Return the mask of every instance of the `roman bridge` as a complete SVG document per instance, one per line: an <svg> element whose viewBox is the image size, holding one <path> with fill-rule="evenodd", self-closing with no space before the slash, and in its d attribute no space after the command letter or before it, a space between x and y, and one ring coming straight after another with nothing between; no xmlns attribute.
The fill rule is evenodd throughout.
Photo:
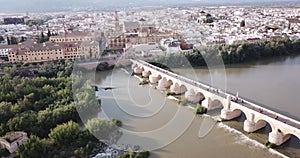
<svg viewBox="0 0 300 158"><path fill-rule="evenodd" d="M240 116L243 112L247 118L244 122L243 127L244 131L249 132L254 132L260 129L265 127L267 123L271 126L271 131L268 137L268 141L276 145L280 145L289 139L292 134L300 140L300 122L265 108L246 100L244 100L238 97L223 91L193 80L187 78L163 69L148 63L142 60L137 60L131 59L132 65L133 70L135 74L139 74L146 78L148 78L151 84L157 83L157 89L165 90L169 89L171 93L176 94L182 94L189 102L198 103L202 103L200 104L209 110L218 108L222 108L220 117L224 120L230 120Z"/></svg>

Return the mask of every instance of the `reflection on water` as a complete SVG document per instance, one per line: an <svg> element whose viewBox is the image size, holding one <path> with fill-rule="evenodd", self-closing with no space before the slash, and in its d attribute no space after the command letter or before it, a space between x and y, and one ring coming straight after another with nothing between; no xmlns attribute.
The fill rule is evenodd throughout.
<svg viewBox="0 0 300 158"><path fill-rule="evenodd" d="M216 69L208 71L207 69L197 68L192 71L187 69L177 69L174 71L190 78L195 78L193 72L195 71L198 79L204 82L223 89L230 92L234 93L238 92L240 96L241 96L262 104L268 108L273 109L276 111L289 116L297 120L300 120L300 104L299 106L300 99L297 94L300 94L300 56L296 57L292 57L283 59L269 60L262 64L255 64L241 65L229 66L225 69L226 74L222 73L225 71ZM226 80L226 83L224 87L224 80Z"/></svg>
<svg viewBox="0 0 300 158"><path fill-rule="evenodd" d="M208 70L199 68L195 69L197 78L202 81L223 89L233 92L239 92L240 95L256 101L276 110L283 114L291 116L299 120L300 108L298 105L299 99L297 96L300 92L300 82L298 82L300 67L300 57L296 57L278 61L269 62L260 64L251 64L240 66L233 66L227 67L224 74L217 70ZM127 74L120 70L118 73L114 73L113 78L110 71L96 74L96 82L102 87L112 86L117 88L110 91L100 91L102 99L102 107L109 117L122 120L125 129L138 132L143 132L159 128L163 126L169 122L177 112L179 107L175 101L166 99L165 95L157 90L147 86L138 86L139 81L133 77L128 81ZM198 138L200 126L203 120L202 116L194 119L188 129L177 139L163 148L151 152L151 157L170 157L174 158L191 157L229 157L233 158L250 157L281 157L262 145L267 141L268 133L272 130L268 126L254 133L245 133L242 129L245 118L242 114L242 116L234 120L221 123L217 123L205 137ZM292 157L299 157L300 153L300 141L293 136L292 139L275 150ZM132 106L133 104L149 110L144 113L129 115L136 112L123 110L121 106ZM191 70L185 69L176 69L175 72L179 73L191 78L195 77ZM193 115L192 111L190 110L182 115ZM237 132L224 125L229 125L229 126L241 132ZM252 138L262 144L258 144L251 140ZM219 111L214 111L212 114L216 116ZM126 84L130 86L130 91L126 88ZM140 96L140 94L147 94L142 97L133 97ZM224 87L224 77L227 81ZM170 133L165 133L162 137L166 136ZM130 92L132 97L127 97ZM144 116L149 113L153 115Z"/></svg>

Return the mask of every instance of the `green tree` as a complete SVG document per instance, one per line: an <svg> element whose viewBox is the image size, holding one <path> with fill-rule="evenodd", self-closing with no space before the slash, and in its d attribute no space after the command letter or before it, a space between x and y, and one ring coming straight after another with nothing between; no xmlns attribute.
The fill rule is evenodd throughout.
<svg viewBox="0 0 300 158"><path fill-rule="evenodd" d="M104 71L113 69L113 66L111 66L106 62L102 62L98 64L96 68L96 71Z"/></svg>
<svg viewBox="0 0 300 158"><path fill-rule="evenodd" d="M72 144L72 142L78 138L80 131L79 125L76 123L72 121L69 121L69 122L59 125L50 131L49 138L56 144L60 146L68 145Z"/></svg>
<svg viewBox="0 0 300 158"><path fill-rule="evenodd" d="M240 24L240 27L245 27L245 20L242 20Z"/></svg>
<svg viewBox="0 0 300 158"><path fill-rule="evenodd" d="M7 37L7 44L10 45L11 45L11 42L9 37Z"/></svg>
<svg viewBox="0 0 300 158"><path fill-rule="evenodd" d="M76 108L80 114L81 112L81 114L86 117L81 117L84 121L84 122L93 117L97 115L99 111L101 111L100 105L95 96L95 92L93 88L91 87L90 82L85 82L82 87L78 88L78 92L75 92L75 95L76 94L74 99L75 99Z"/></svg>
<svg viewBox="0 0 300 158"><path fill-rule="evenodd" d="M10 44L14 45L12 44L18 44L17 38L15 37L11 37Z"/></svg>
<svg viewBox="0 0 300 158"><path fill-rule="evenodd" d="M0 123L6 123L12 116L13 118L13 114L11 110L12 104L7 102L1 102L0 105Z"/></svg>
<svg viewBox="0 0 300 158"><path fill-rule="evenodd" d="M37 120L37 116L35 112L31 111L27 111L20 114L17 114L14 118L10 119L7 124L11 132L12 131L24 131L30 133L37 133L38 131L38 127L36 126Z"/></svg>
<svg viewBox="0 0 300 158"><path fill-rule="evenodd" d="M41 127L41 129L39 133L39 137L40 136L46 137L50 130L50 129L55 127L57 124L61 124L69 121L70 120L74 121L79 122L80 118L79 120L78 112L76 111L76 107L74 103L67 105L55 108L56 109L48 108L45 110L39 111L38 114L37 118L39 127Z"/></svg>
<svg viewBox="0 0 300 158"><path fill-rule="evenodd" d="M43 32L42 31L40 37L38 37L38 41L39 43L43 43L49 41L49 36L45 36Z"/></svg>
<svg viewBox="0 0 300 158"><path fill-rule="evenodd" d="M21 37L20 43L21 42L22 42L26 41L26 37L22 36Z"/></svg>
<svg viewBox="0 0 300 158"><path fill-rule="evenodd" d="M50 37L51 35L51 33L49 29L48 28L47 36Z"/></svg>
<svg viewBox="0 0 300 158"><path fill-rule="evenodd" d="M94 118L92 119L87 121L86 126L87 129L93 134L101 141L105 141L103 142L109 141L114 137L116 138L120 134L118 130L118 128L113 122L109 121L99 118Z"/></svg>
<svg viewBox="0 0 300 158"><path fill-rule="evenodd" d="M34 135L31 135L28 141L27 141L22 145L18 148L17 152L17 156L18 156L21 158L40 158L41 156L44 157L51 157L47 151L48 151L48 145L45 140L41 139L38 137Z"/></svg>
<svg viewBox="0 0 300 158"><path fill-rule="evenodd" d="M0 36L0 43L5 40L3 36Z"/></svg>

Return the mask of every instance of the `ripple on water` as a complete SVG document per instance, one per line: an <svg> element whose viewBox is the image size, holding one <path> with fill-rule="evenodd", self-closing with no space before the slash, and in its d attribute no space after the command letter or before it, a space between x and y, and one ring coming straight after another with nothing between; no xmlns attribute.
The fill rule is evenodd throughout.
<svg viewBox="0 0 300 158"><path fill-rule="evenodd" d="M273 149L267 147L260 143L255 140L248 137L241 132L222 123L218 123L217 127L225 130L236 135L235 139L235 143L241 144L245 144L250 148L253 150L260 149L267 150L272 154L285 158L289 158L288 157L277 151Z"/></svg>

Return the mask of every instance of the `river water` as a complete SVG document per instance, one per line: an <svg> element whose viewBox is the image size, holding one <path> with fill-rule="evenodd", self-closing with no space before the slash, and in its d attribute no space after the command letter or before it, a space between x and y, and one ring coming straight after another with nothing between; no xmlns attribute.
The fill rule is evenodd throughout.
<svg viewBox="0 0 300 158"><path fill-rule="evenodd" d="M153 139L144 139L129 137L139 144L148 144L151 150L154 145L157 149L151 152L151 157L155 158L160 157L170 157L174 158L191 157L229 157L233 158L248 157L282 157L280 153L292 157L300 157L300 142L296 137L292 137L291 140L274 150L268 149L263 145L267 140L270 127L268 126L254 133L245 133L242 129L245 118L242 116L234 120L221 123L216 123L208 116L200 116L194 117L193 110L188 107L179 106L175 100L168 99L164 93L148 85L144 86L139 85L139 79L131 76L123 70L119 69L113 71L101 72L96 74L96 82L101 87L113 87L116 89L110 90L100 90L99 95L102 100L102 107L108 117L118 119L123 122L123 128L129 131L137 133L145 133L159 129L168 126L169 129L159 134ZM300 84L299 80L300 76L300 56L275 59L258 63L253 63L241 65L227 66L226 69L218 68L208 70L204 68L186 69L174 69L175 72L184 76L201 81L230 92L234 93L238 92L238 95L262 104L261 105L300 121L300 107L298 104L300 100ZM220 109L208 113L212 116L216 116L220 113ZM177 124L169 123L173 121L176 120ZM177 116L183 118L181 121Z"/></svg>

